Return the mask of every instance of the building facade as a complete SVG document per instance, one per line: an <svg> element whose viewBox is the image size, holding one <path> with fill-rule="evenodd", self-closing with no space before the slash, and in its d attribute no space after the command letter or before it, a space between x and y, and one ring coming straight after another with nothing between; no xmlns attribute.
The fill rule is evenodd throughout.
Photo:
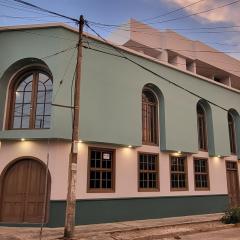
<svg viewBox="0 0 240 240"><path fill-rule="evenodd" d="M80 103L80 137L78 145L76 224L84 224L186 215L221 212L231 206L237 206L240 202L239 184L240 134L240 100L239 81L229 84L215 80L164 61L145 52L125 46L117 46L132 62L125 58L109 44L85 33L84 41ZM72 100L72 86L76 63L76 46L78 35L74 29L60 24L41 25L0 28L0 138L1 142L0 157L1 186L0 205L0 220L2 225L33 225L43 222L50 227L63 226L67 194L68 162L71 144ZM229 83L235 76L229 73Z"/></svg>

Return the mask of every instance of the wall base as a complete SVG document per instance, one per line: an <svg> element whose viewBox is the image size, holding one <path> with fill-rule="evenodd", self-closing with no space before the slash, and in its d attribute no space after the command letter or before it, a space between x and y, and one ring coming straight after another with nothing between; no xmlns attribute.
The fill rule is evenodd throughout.
<svg viewBox="0 0 240 240"><path fill-rule="evenodd" d="M173 197L129 198L105 199L77 200L76 219L76 225L92 224L113 222L135 220L152 219L170 217L192 215L214 213L224 212L228 207L228 195L205 195L203 196L177 196ZM47 226L50 227L57 227L64 226L66 202L64 201L51 201L49 219Z"/></svg>

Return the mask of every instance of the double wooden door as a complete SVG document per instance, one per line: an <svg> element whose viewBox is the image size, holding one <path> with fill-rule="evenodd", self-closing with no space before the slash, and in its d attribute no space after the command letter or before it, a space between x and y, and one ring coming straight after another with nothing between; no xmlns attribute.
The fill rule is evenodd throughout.
<svg viewBox="0 0 240 240"><path fill-rule="evenodd" d="M235 207L240 206L240 195L239 184L238 167L237 162L229 161L227 161L226 164L227 182L228 189L229 203L230 207Z"/></svg>
<svg viewBox="0 0 240 240"><path fill-rule="evenodd" d="M21 159L9 167L6 171L1 182L1 202L0 217L2 222L27 223L40 223L47 212L49 199L50 187L50 178L48 173L47 182L47 191L45 191L46 181L46 168L43 164L36 160L28 159Z"/></svg>

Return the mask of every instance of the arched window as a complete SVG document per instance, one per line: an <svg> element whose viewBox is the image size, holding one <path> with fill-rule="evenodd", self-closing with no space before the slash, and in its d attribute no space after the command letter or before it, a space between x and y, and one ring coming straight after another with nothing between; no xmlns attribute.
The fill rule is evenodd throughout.
<svg viewBox="0 0 240 240"><path fill-rule="evenodd" d="M230 145L230 149L232 154L236 154L236 137L235 126L234 119L231 113L228 113L228 121L229 133Z"/></svg>
<svg viewBox="0 0 240 240"><path fill-rule="evenodd" d="M197 114L198 132L198 138L199 150L207 151L207 135L206 118L206 114L205 110L201 104L198 104L197 107Z"/></svg>
<svg viewBox="0 0 240 240"><path fill-rule="evenodd" d="M8 128L13 129L46 129L50 128L51 109L52 99L52 78L47 72L38 69L25 72L19 75L14 79L11 95L11 104L10 119Z"/></svg>
<svg viewBox="0 0 240 240"><path fill-rule="evenodd" d="M154 93L149 89L144 89L142 93L142 140L143 144L151 145L155 145L158 144L158 102Z"/></svg>

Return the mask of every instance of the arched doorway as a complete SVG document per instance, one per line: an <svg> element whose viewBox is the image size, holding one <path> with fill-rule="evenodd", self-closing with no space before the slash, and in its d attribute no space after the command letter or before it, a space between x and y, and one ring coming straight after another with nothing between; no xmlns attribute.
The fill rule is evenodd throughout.
<svg viewBox="0 0 240 240"><path fill-rule="evenodd" d="M48 209L50 194L50 175L48 172L47 183L47 191L45 191L46 181L46 166L40 161L35 159L27 158L22 158L15 161L6 167L1 177L1 207L0 218L1 222L24 223L38 223L42 222L43 216L44 214L46 222ZM46 207L44 210L44 206Z"/></svg>

